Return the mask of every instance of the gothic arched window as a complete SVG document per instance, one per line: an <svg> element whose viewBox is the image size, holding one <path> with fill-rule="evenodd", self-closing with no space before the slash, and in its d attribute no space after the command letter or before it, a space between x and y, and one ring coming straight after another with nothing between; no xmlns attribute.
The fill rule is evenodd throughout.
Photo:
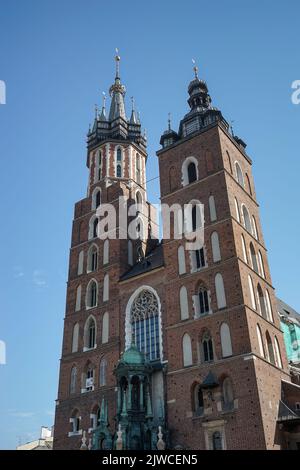
<svg viewBox="0 0 300 470"><path fill-rule="evenodd" d="M155 295L151 291L143 290L135 299L132 304L130 317L132 336L132 342L136 344L137 348L142 352L146 353L151 360L160 359L160 333L159 312L158 301Z"/></svg>
<svg viewBox="0 0 300 470"><path fill-rule="evenodd" d="M91 280L89 284L88 285L87 289L86 304L86 308L92 308L96 306L97 304L97 298L98 288L97 284L95 280Z"/></svg>
<svg viewBox="0 0 300 470"><path fill-rule="evenodd" d="M240 166L238 162L235 162L236 178L239 184L243 187L244 187L244 180L242 171Z"/></svg>
<svg viewBox="0 0 300 470"><path fill-rule="evenodd" d="M209 332L207 331L206 331L203 336L202 341L202 358L203 362L210 362L214 360L214 355L213 344L211 336Z"/></svg>
<svg viewBox="0 0 300 470"><path fill-rule="evenodd" d="M136 182L139 184L141 184L141 162L140 155L138 154L136 154Z"/></svg>
<svg viewBox="0 0 300 470"><path fill-rule="evenodd" d="M121 148L119 148L117 149L116 164L116 176L118 177L122 177L122 152Z"/></svg>
<svg viewBox="0 0 300 470"><path fill-rule="evenodd" d="M106 380L107 366L107 362L106 358L102 358L100 362L100 368L99 381L99 385L102 386L106 385Z"/></svg>
<svg viewBox="0 0 300 470"><path fill-rule="evenodd" d="M76 366L73 366L71 370L70 388L70 394L74 394L76 391L76 386L77 374L77 370Z"/></svg>
<svg viewBox="0 0 300 470"><path fill-rule="evenodd" d="M187 169L188 175L188 182L191 183L197 180L197 175L196 166L194 162L190 162Z"/></svg>
<svg viewBox="0 0 300 470"><path fill-rule="evenodd" d="M98 250L97 246L93 244L94 245L91 245L88 251L87 262L87 272L91 272L97 270L98 264Z"/></svg>

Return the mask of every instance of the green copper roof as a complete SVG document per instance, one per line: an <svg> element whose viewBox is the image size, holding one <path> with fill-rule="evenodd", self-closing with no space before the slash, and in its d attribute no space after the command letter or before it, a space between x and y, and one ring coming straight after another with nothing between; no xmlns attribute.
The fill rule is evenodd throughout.
<svg viewBox="0 0 300 470"><path fill-rule="evenodd" d="M146 359L145 355L138 350L136 346L137 345L132 344L123 354L122 359L121 357L121 362L134 365L141 365L145 364L146 360Z"/></svg>

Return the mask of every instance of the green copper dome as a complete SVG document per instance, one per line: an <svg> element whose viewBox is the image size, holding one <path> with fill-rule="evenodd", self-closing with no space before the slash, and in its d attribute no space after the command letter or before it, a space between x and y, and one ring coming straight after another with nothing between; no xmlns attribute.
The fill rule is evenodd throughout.
<svg viewBox="0 0 300 470"><path fill-rule="evenodd" d="M145 354L141 353L137 348L136 345L132 344L124 353L121 359L121 362L134 365L141 365L145 364L146 361Z"/></svg>

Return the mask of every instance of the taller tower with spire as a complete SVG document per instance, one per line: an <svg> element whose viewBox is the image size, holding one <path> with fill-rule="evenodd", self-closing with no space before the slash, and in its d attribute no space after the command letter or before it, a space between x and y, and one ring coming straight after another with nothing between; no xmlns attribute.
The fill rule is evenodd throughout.
<svg viewBox="0 0 300 470"><path fill-rule="evenodd" d="M120 300L120 279L135 266L142 267L145 259L157 244L156 236L157 228L154 207L147 201L146 178L146 138L142 132L140 120L136 113L133 98L131 116L127 119L125 101L125 88L120 79L120 55L115 56L116 74L109 91L111 99L109 113L106 112L106 97L104 93L101 112L96 109L94 122L87 135L87 166L89 171L87 196L75 204L69 265L69 272L60 375L55 424L55 448L78 448L83 430L92 439L92 431L104 423L110 422L112 431L106 432L109 437L114 429L114 417L117 411L114 368L124 350L124 313ZM133 236L128 236L127 227L121 224L121 211L129 215L128 224L133 224ZM105 229L100 228L101 210L103 219L107 210L109 222ZM106 236L102 235L107 230Z"/></svg>

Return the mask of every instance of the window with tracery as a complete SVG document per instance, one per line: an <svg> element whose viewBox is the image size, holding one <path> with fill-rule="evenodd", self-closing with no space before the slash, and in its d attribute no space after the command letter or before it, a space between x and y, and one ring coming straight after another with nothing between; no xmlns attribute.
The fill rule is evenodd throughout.
<svg viewBox="0 0 300 470"><path fill-rule="evenodd" d="M151 291L143 290L136 298L133 302L131 309L132 342L136 344L137 348L142 352L146 353L150 360L155 360L160 358L159 310L157 298Z"/></svg>

